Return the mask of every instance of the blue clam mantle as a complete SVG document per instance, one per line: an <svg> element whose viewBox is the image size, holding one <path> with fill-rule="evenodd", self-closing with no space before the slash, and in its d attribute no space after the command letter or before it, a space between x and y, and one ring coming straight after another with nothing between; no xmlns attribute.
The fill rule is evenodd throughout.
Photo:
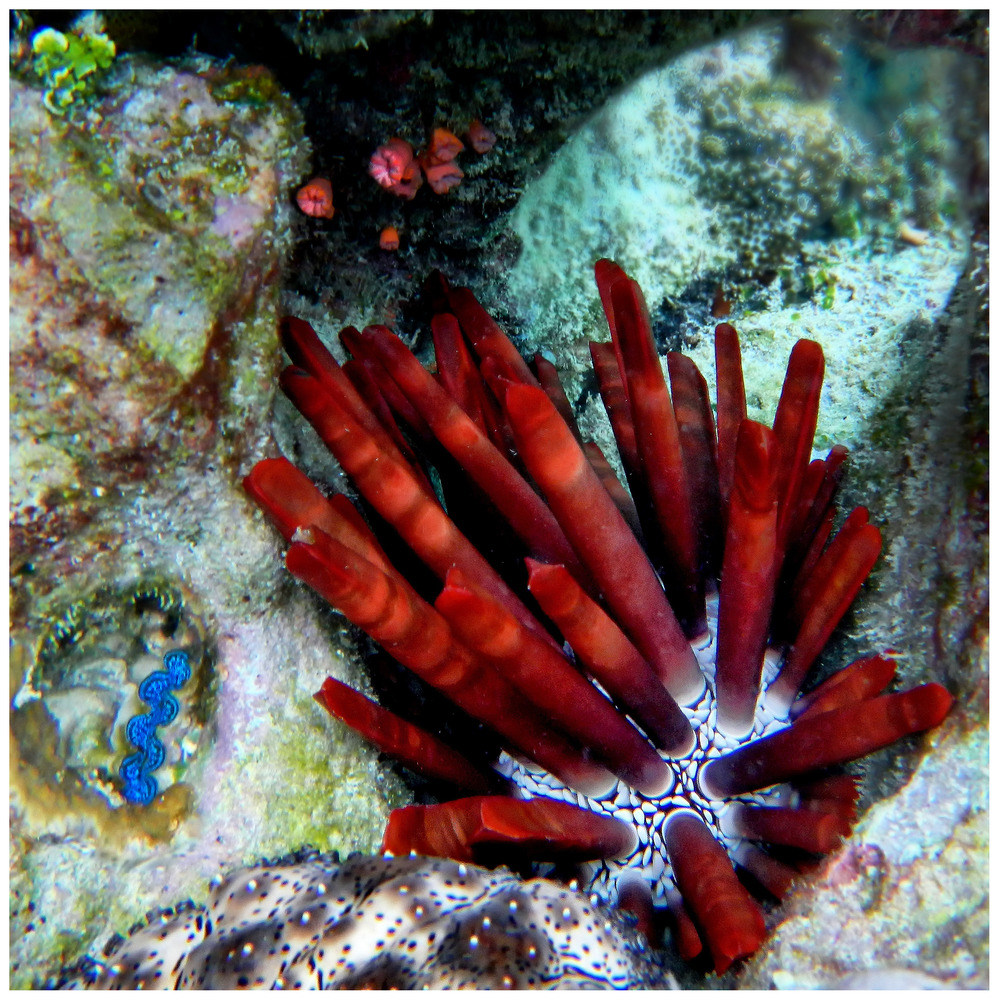
<svg viewBox="0 0 999 1000"><path fill-rule="evenodd" d="M165 748L156 735L157 728L168 724L176 718L180 707L172 691L183 687L191 677L191 669L187 653L176 648L164 655L165 670L157 670L142 681L138 691L140 697L153 711L135 716L126 725L126 736L139 751L125 758L120 767L120 773L124 783L123 795L128 802L147 806L157 794L158 786L152 775L165 761Z"/></svg>

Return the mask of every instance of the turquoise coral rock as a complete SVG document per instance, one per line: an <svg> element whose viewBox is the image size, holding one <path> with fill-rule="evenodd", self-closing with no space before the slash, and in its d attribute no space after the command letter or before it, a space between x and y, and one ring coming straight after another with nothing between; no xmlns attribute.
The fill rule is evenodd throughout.
<svg viewBox="0 0 999 1000"><path fill-rule="evenodd" d="M875 102L868 91L871 75L887 79L892 70L841 45L843 62L831 91L808 97L781 68L784 36L780 27L753 30L688 54L640 78L608 102L556 154L542 176L528 184L508 224L523 248L499 301L531 303L521 318L528 355L542 346L554 349L569 330L605 330L590 288L590 267L601 256L616 260L643 286L653 312L699 290L702 321L707 325L712 292L722 283L742 282L748 294L767 294L758 281L785 267L809 269L818 300L834 309L850 294L815 249L829 244L837 255L845 237L860 258L892 248L898 224L911 210L915 190L922 206L916 219L938 219L954 189L952 162L945 156L975 110L958 74L956 53L910 54L895 76L927 81L884 91ZM900 147L893 123L917 120L935 123L934 145L911 137ZM579 338L559 366L588 367L585 338ZM954 120L942 120L929 81L954 104ZM941 242L967 246L960 225L940 232Z"/></svg>

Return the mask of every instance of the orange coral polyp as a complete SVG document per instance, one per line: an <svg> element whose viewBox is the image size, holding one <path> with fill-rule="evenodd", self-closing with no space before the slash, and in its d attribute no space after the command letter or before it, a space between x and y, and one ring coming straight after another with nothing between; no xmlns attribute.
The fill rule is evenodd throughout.
<svg viewBox="0 0 999 1000"><path fill-rule="evenodd" d="M460 183L464 176L463 172L455 163L449 162L425 166L426 179L433 191L437 194L445 194Z"/></svg>
<svg viewBox="0 0 999 1000"><path fill-rule="evenodd" d="M313 217L332 218L335 211L332 195L332 188L330 182L324 178L316 177L300 188L296 195L297 204L303 213Z"/></svg>
<svg viewBox="0 0 999 1000"><path fill-rule="evenodd" d="M389 225L383 228L380 234L379 241L379 245L382 250L391 251L398 250L400 243L400 239L398 231L394 226Z"/></svg>
<svg viewBox="0 0 999 1000"><path fill-rule="evenodd" d="M464 145L456 135L444 128L434 128L427 150L422 154L421 159L424 167L450 162L464 149Z"/></svg>

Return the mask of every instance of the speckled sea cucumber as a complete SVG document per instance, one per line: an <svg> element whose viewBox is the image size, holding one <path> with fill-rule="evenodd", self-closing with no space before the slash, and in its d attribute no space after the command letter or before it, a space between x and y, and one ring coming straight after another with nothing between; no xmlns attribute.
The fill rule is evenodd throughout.
<svg viewBox="0 0 999 1000"><path fill-rule="evenodd" d="M542 878L523 882L507 870L492 871L451 861L418 857L388 858L354 855L341 864L327 857L239 868L216 883L205 906L187 906L155 917L70 978L69 984L97 989L376 988L660 988L673 983L630 920L601 906L598 901Z"/></svg>

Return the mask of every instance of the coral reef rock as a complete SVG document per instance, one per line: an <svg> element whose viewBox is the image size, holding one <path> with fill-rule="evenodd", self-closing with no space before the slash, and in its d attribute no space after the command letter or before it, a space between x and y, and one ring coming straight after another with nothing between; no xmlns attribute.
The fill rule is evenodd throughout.
<svg viewBox="0 0 999 1000"><path fill-rule="evenodd" d="M754 29L686 54L643 76L609 101L559 149L542 176L528 183L510 221L524 249L509 277L509 298L531 304L524 316L529 343L544 343L564 328L583 330L593 321L582 277L595 258L615 258L642 285L653 311L708 275L743 281L772 275L796 260L807 238L889 236L907 218L938 231L961 221L960 134L975 128L974 88L962 71L971 60L959 53L908 54L884 61L831 25L810 32L811 48L835 60L835 83L812 93L787 71L788 26ZM937 93L946 93L955 110L953 119L939 114ZM872 79L883 88L876 102L870 98Z"/></svg>
<svg viewBox="0 0 999 1000"><path fill-rule="evenodd" d="M374 988L416 989L441 988L666 988L672 983L632 924L576 892L544 879L523 882L509 872L417 857L393 858L354 856L339 865L328 859L244 868L232 872L214 888L206 907L182 907L176 912L154 918L95 962L71 984L97 989Z"/></svg>
<svg viewBox="0 0 999 1000"><path fill-rule="evenodd" d="M312 693L326 675L348 673L338 632L295 596L276 617L272 597L280 588L273 542L239 489L238 477L267 445L276 358L273 341L279 281L297 222L292 195L307 170L300 116L267 70L195 57L159 66L143 56L118 56L89 96L81 95L57 118L44 107L44 85L15 68L11 82L10 155L11 617L11 729L10 976L15 988L34 987L110 933L124 931L149 910L203 891L209 879L249 858L274 855L306 841L328 850L372 850L385 819L387 783L357 740L331 741ZM176 648L187 653L193 675L175 694L179 713L156 730L164 752L152 801L128 801L120 766L136 749L127 738L129 721L149 711L138 690ZM302 643L294 670L285 669L281 651Z"/></svg>

